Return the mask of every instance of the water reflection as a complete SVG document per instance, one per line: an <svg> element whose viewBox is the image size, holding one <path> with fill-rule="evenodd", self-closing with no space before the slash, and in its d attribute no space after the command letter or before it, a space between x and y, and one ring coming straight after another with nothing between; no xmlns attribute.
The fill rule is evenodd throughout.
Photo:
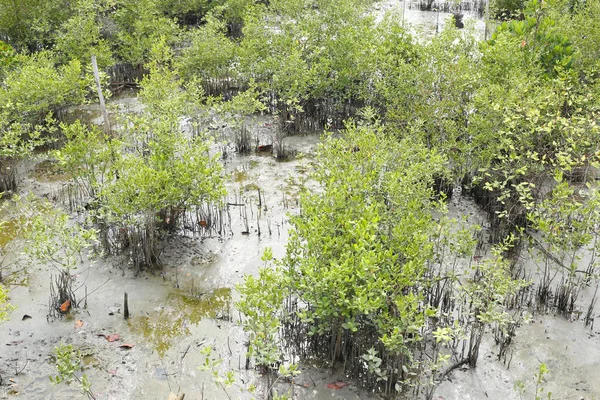
<svg viewBox="0 0 600 400"><path fill-rule="evenodd" d="M22 224L26 221L22 218L12 218L14 219L5 220L0 222L0 250L4 249L10 243L19 236L20 231Z"/></svg>
<svg viewBox="0 0 600 400"><path fill-rule="evenodd" d="M424 39L430 39L442 30L453 14L452 12L438 11L427 11L419 9L418 3L408 0L405 5L403 1L395 0L387 0L377 4L375 11L375 17L377 22L381 21L387 13L391 13L395 19L402 21L403 25L409 29L417 38ZM463 3L456 3L455 7L450 9L462 10L459 12L464 15L463 22L467 28L473 26L478 39L483 39L485 31L485 23L484 19L479 13L474 6L466 10Z"/></svg>
<svg viewBox="0 0 600 400"><path fill-rule="evenodd" d="M51 160L46 160L41 162L36 165L34 171L33 176L37 181L42 182L51 182L66 181L72 178L72 175L62 169L59 165L57 161Z"/></svg>
<svg viewBox="0 0 600 400"><path fill-rule="evenodd" d="M191 334L190 327L195 326L204 318L228 318L231 302L231 288L219 288L213 292L200 297L190 296L177 292L168 295L164 305L161 309L144 316L133 317L129 321L130 328L133 333L143 336L147 342L158 354L162 358L175 342L177 338Z"/></svg>

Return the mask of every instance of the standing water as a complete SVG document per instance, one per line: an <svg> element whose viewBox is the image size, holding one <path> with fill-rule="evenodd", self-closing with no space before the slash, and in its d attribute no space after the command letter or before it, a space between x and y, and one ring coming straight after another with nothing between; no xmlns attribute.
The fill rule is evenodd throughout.
<svg viewBox="0 0 600 400"><path fill-rule="evenodd" d="M49 286L52 269L44 265L28 266L25 282L11 291L11 303L18 307L0 331L0 398L60 399L83 397L75 385L51 385L48 376L57 374L52 349L61 343L73 344L81 353L86 372L99 399L167 399L169 393L184 392L189 399L259 398L245 390L256 383L259 393L265 390L264 383L256 373L245 369L246 337L238 324L240 317L232 304L239 298L234 286L247 274L257 274L264 248L271 247L275 257L283 256L288 236L289 216L298 213L298 199L302 190L316 188L309 177L312 166L312 154L320 139L315 134L285 138L286 147L297 156L288 161L279 163L269 152L243 155L228 151L229 156L224 160L229 218L221 234L185 231L166 241L161 258L164 265L160 270L134 273L125 260L115 257L104 259L85 259L75 272L80 294L87 289L86 306L62 319L47 321ZM500 361L491 334L485 337L477 369L457 369L438 388L434 399L520 399L514 385L522 382L529 398L535 383L534 376L540 363L546 363L550 371L543 389L559 399L600 399L600 352L600 331L586 328L582 322L552 315L532 315L528 323L520 327L511 348L509 361ZM281 389L292 389L298 399L367 399L371 396L346 383L343 376L332 375L312 365L303 365L303 372L292 385L282 384ZM383 1L374 7L378 19L391 10L423 37L431 36L444 27L452 13L447 11L421 11L415 2ZM27 167L28 175L22 185L23 191L51 198L64 187L68 174L52 172L52 163L41 160ZM456 195L450 205L451 215L468 217L471 223L483 224L486 216L471 200ZM276 135L277 121L269 117L258 117L248 121L250 135L264 145ZM208 358L202 350L212 348L213 369L222 375L234 370L236 384L225 388L214 382L211 373L198 368ZM141 106L135 97L116 97L111 103L121 110L139 110ZM472 23L482 37L485 26L477 11L462 11L466 25ZM78 109L76 116L98 124L100 113L95 106ZM579 308L583 309L594 294L591 287L581 293ZM127 294L131 319L123 319L123 295ZM227 136L227 126L216 121L215 136ZM522 259L522 263L534 275L537 270L533 259Z"/></svg>

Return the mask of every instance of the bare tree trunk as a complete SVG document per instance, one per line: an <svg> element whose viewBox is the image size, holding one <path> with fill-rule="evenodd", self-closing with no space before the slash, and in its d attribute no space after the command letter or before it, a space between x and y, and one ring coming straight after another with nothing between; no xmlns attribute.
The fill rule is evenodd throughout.
<svg viewBox="0 0 600 400"><path fill-rule="evenodd" d="M92 55L91 58L93 70L94 75L97 88L98 95L103 117L105 133L109 135L111 131L111 128L106 107L105 102L102 91L101 85L98 68L95 55Z"/></svg>

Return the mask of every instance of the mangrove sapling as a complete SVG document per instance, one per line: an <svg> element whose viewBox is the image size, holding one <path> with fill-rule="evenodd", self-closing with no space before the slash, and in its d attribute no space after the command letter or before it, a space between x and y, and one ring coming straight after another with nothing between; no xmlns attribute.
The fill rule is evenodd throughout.
<svg viewBox="0 0 600 400"><path fill-rule="evenodd" d="M163 41L173 44L177 41L177 36L180 31L175 21L165 15L164 11L160 9L157 1L149 0L132 1L128 0L120 0L115 12L111 15L116 25L115 40L112 44L116 57L123 63L142 69L142 66L152 59L152 50L157 42Z"/></svg>
<svg viewBox="0 0 600 400"><path fill-rule="evenodd" d="M422 357L419 362L423 375L418 383L418 387L422 387L425 395L425 399L430 400L432 399L438 384L442 382L452 371L467 363L464 360L456 363L447 368L444 368L452 359L456 355L457 349L457 345L460 341L464 340L462 328L456 324L453 326L439 327L430 333L434 340L431 347L428 351L432 358ZM427 374L423 373L427 370Z"/></svg>
<svg viewBox="0 0 600 400"><path fill-rule="evenodd" d="M213 382L220 387L228 399L231 400L232 399L227 389L235 383L235 379L233 371L230 370L226 372L224 376L222 376L219 370L219 367L222 362L222 358L216 358L212 357L212 346L206 346L201 349L201 353L205 358L204 363L199 366L198 368L203 371L207 371L211 372Z"/></svg>
<svg viewBox="0 0 600 400"><path fill-rule="evenodd" d="M250 336L250 354L257 363L274 362L283 345L289 346L295 356L321 358L330 368L343 367L347 376L359 384L389 397L413 387L418 392L423 385L429 394L437 378L445 376L442 368L444 360L454 357L459 361L459 348L477 318L468 314L461 319L465 326L454 326L451 321L459 271L457 258L471 259L476 243L472 229L457 229L451 221L437 220L433 216L445 213L443 205L434 200L432 189L434 175L443 171L441 160L436 154L410 141L398 142L387 136L385 130L376 123L350 124L341 137L326 136L317 153L316 171L313 176L324 188L320 193L303 192L300 215L291 218L294 228L290 233L286 256L272 268L261 268L259 278L247 277L240 289L243 298L238 305L245 316L245 327ZM475 331L473 354L481 328Z"/></svg>
<svg viewBox="0 0 600 400"><path fill-rule="evenodd" d="M66 142L62 148L53 152L53 156L58 160L60 166L71 174L71 184L67 186L68 203L70 211L85 209L93 222L98 227L101 244L107 254L111 253L111 247L108 227L103 217L101 191L103 187L117 178L116 171L114 165L121 154L123 143L116 138L107 136L97 126L85 126L78 120L71 124L61 124L61 129L65 136Z"/></svg>
<svg viewBox="0 0 600 400"><path fill-rule="evenodd" d="M231 395L228 390L234 386L242 393L246 392L254 395L257 391L256 385L247 383L242 380L238 381L233 370L229 370L223 371L220 367L224 360L218 356L213 355L214 349L210 346L204 346L200 351L204 358L204 362L197 368L203 371L211 372L213 382L221 389L228 399L232 399ZM288 393L282 394L278 394L274 387L281 381L288 381L300 374L295 364L287 365L282 364L275 372L275 379L271 379L271 374L266 375L267 379L264 398L266 400L277 400L275 399L287 400L293 398L293 385Z"/></svg>
<svg viewBox="0 0 600 400"><path fill-rule="evenodd" d="M249 336L247 360L253 360L256 367L263 373L275 371L283 358L280 343L281 316L284 300L287 295L284 287L280 287L283 277L281 269L277 267L273 268L270 265L273 257L271 248L266 248L261 258L265 264L261 269L258 277L246 276L243 284L237 287L243 298L235 305L244 316L242 320L242 326Z"/></svg>
<svg viewBox="0 0 600 400"><path fill-rule="evenodd" d="M38 51L43 48L50 48L54 42L54 35L60 25L68 16L71 10L69 1L58 1L53 3L49 3L37 0L25 0L18 4L16 4L11 1L3 0L0 4L1 11L0 18L2 29L0 36L21 52L25 53ZM29 29L35 24L40 25L35 30Z"/></svg>
<svg viewBox="0 0 600 400"><path fill-rule="evenodd" d="M31 126L42 125L46 116L50 113L53 117L57 117L64 108L73 105L85 103L85 97L92 82L91 75L87 74L82 64L76 60L57 66L55 54L51 51L45 50L28 56L21 54L17 56L12 67L5 70L4 77L0 90L0 97L2 101L2 112L8 112L12 122L18 122Z"/></svg>
<svg viewBox="0 0 600 400"><path fill-rule="evenodd" d="M410 135L430 148L434 148L450 160L452 173L450 181L460 178L473 167L473 135L468 134L469 123L473 113L472 98L479 85L477 77L480 61L476 42L471 34L464 34L447 24L444 30L434 38L422 46L415 46L410 37L402 28L396 28L396 37L386 38L377 51L381 53L382 61L386 67L381 80L376 83L386 111L386 117L392 125L398 127L398 133Z"/></svg>
<svg viewBox="0 0 600 400"><path fill-rule="evenodd" d="M108 178L101 182L97 198L99 205L98 218L109 232L108 236L118 240L116 245L105 249L110 253L126 251L133 265L139 267L159 264L161 238L183 226L184 216L191 217L194 210L198 215L198 207L220 201L225 193L220 174L222 167L218 160L219 155L209 155L209 139L201 135L189 135L181 129L181 118L198 107L198 101L190 97L191 93L184 90L175 70L171 68L172 54L163 40L152 49L153 58L148 67L151 73L142 80L140 96L147 107L140 113L127 116L126 121L121 124L119 151L106 150L106 154L115 153L115 159L109 162ZM206 226L210 219L201 219L192 223ZM97 171L104 161L98 158Z"/></svg>
<svg viewBox="0 0 600 400"><path fill-rule="evenodd" d="M425 339L413 350L420 356L414 360L420 372L419 376L413 377L409 376L403 386L414 385L417 393L422 390L428 400L432 398L438 385L454 370L469 362L464 356L464 350L468 340L469 320L468 314L464 313L459 294L461 283L461 277L472 265L477 245L480 227L476 225L468 225L465 220L460 223L441 215L436 231L430 237L433 247L433 256L427 262L428 266L421 282L426 307L424 324L419 335ZM443 368L450 363L449 367Z"/></svg>
<svg viewBox="0 0 600 400"><path fill-rule="evenodd" d="M258 112L262 112L266 110L265 105L260 101L261 94L254 82L250 82L248 89L235 95L231 100L217 105L216 110L224 119L234 132L235 147L237 152L243 154L250 152L252 149L251 143L252 139L252 134L245 120L246 116L250 116L253 120L255 118L254 114Z"/></svg>
<svg viewBox="0 0 600 400"><path fill-rule="evenodd" d="M32 155L34 149L49 141L41 134L46 130L53 132L55 121L48 114L44 122L47 128L40 125L33 126L27 123L15 121L8 111L0 109L0 193L14 192L17 188L18 181L17 170L17 163L21 160Z"/></svg>
<svg viewBox="0 0 600 400"><path fill-rule="evenodd" d="M271 113L279 115L281 123L294 131L321 130L329 120L341 126L341 121L351 115L369 94L369 81L377 70L374 54L377 40L372 28L375 23L367 11L367 3L355 0L347 0L320 4L316 7L309 1L303 0L293 2L270 3L266 5L247 7L243 20L243 36L235 41L226 38L224 20L217 13L209 15L204 26L192 34L192 46L184 51L181 68L186 80L191 76L199 76L206 83L207 93L230 95L249 86L254 80L264 93L264 100ZM328 26L327 36L322 33L321 26Z"/></svg>
<svg viewBox="0 0 600 400"><path fill-rule="evenodd" d="M547 76L554 77L564 71L571 69L574 60L573 56L575 52L571 39L555 28L555 21L552 15L552 2L535 0L525 2L523 12L525 18L521 20L513 20L504 22L498 26L496 31L492 36L491 42L501 34L511 34L523 41L522 47L528 55L529 62L538 64Z"/></svg>
<svg viewBox="0 0 600 400"><path fill-rule="evenodd" d="M96 3L90 0L78 0L73 3L70 18L63 23L57 31L55 48L57 51L62 62L67 62L70 60L77 60L84 65L88 63L92 55L96 56L98 61L97 64L102 71L113 65L115 61L108 41L104 38L101 31L107 29L102 22L107 20L101 16L106 16L110 11L110 7L109 3Z"/></svg>
<svg viewBox="0 0 600 400"><path fill-rule="evenodd" d="M116 178L114 169L112 164L117 160L117 156L120 152L123 143L116 139L108 137L96 126L86 126L78 120L71 124L61 124L61 129L66 139L65 145L61 149L53 151L52 155L58 160L61 167L69 172L72 178L83 191L88 200L89 208L99 208L97 196L102 187Z"/></svg>
<svg viewBox="0 0 600 400"><path fill-rule="evenodd" d="M546 364L545 363L541 363L538 368L533 377L535 385L534 390L534 400L545 400L543 399L551 400L553 397L551 392L546 392L543 386L547 376L550 372ZM527 390L525 382L519 380L515 383L514 387L515 391L519 394L521 400L525 399L523 396Z"/></svg>
<svg viewBox="0 0 600 400"><path fill-rule="evenodd" d="M46 201L40 201L33 197L25 198L17 197L15 201L22 215L24 223L22 228L25 241L25 252L31 263L38 263L52 267L57 271L57 275L52 278L50 288L49 316L61 316L70 309L78 307L73 287L74 281L72 272L80 261L84 250L91 248L96 241L97 230L87 228L76 222L72 221L65 212Z"/></svg>
<svg viewBox="0 0 600 400"><path fill-rule="evenodd" d="M593 241L590 245L591 256L590 256L589 261L584 273L584 282L589 285L593 279L597 281L599 277L596 271L598 266L597 254L600 252L600 224L597 222L600 221L600 191L594 186L588 183L587 184L587 195L584 201L585 207L583 213L587 214L587 223L589 226L589 234L593 236Z"/></svg>
<svg viewBox="0 0 600 400"><path fill-rule="evenodd" d="M541 385L545 382L547 374L550 372L545 363L541 363L538 372L534 375L536 384L535 389L535 400L542 400L546 398L550 400L552 399L552 393L547 391L547 398L546 396L544 387Z"/></svg>
<svg viewBox="0 0 600 400"><path fill-rule="evenodd" d="M519 226L524 227L528 224L527 215L545 196L552 187L547 185L558 168L573 176L572 171L585 170L594 160L597 147L599 131L595 121L595 109L587 106L588 96L575 93L570 85L577 85L569 66L572 60L573 47L562 53L562 46L570 47L566 38L556 49L556 57L545 58L555 50L549 43L536 43L557 40L561 35L553 35L554 22L548 19L541 23L540 32L545 31L549 36L542 35L534 39L539 21L529 16L526 21L514 21L513 29L500 29L490 41L481 44L481 72L477 89L471 97L472 111L469 115L467 128L471 138L466 148L471 171L478 169L472 182L489 193L473 193L478 201L489 212L496 242ZM540 2L530 2L533 8L540 7ZM550 65L564 63L563 67L555 68Z"/></svg>
<svg viewBox="0 0 600 400"><path fill-rule="evenodd" d="M541 306L546 304L550 298L552 279L560 273L561 281L556 290L555 305L560 312L568 316L574 311L573 306L582 282L590 279L589 272L594 270L594 255L597 242L597 227L600 222L600 214L597 209L599 204L599 197L596 189L588 185L588 198L580 200L576 194L575 187L563 178L563 174L559 170L555 177L556 184L547 198L542 201L528 216L532 224L532 228L536 230L539 240L532 235L531 239L535 249L539 251L544 261L544 267L538 290L538 300ZM584 251L589 251L593 254L587 267L580 266Z"/></svg>
<svg viewBox="0 0 600 400"><path fill-rule="evenodd" d="M28 56L20 54L13 57L10 68L3 69L2 78L0 85L0 108L0 192L14 191L17 186L16 165L18 161L30 156L35 148L55 141L57 131L55 118L62 110L70 105L83 103L85 101L86 87L89 82L80 63L75 61L56 68L54 55L50 52L45 51Z"/></svg>
<svg viewBox="0 0 600 400"><path fill-rule="evenodd" d="M210 96L221 96L237 84L230 77L230 69L236 54L237 47L235 42L226 37L226 26L224 22L218 19L218 15L209 12L204 19L204 24L186 33L190 44L182 50L181 56L177 58L178 67L184 80L188 81L197 79L201 82L205 92Z"/></svg>
<svg viewBox="0 0 600 400"><path fill-rule="evenodd" d="M481 341L487 327L493 326L497 329L506 329L513 321L504 304L507 297L514 294L523 287L531 283L528 282L513 280L510 273L509 261L503 258L503 254L518 240L515 236L510 236L501 244L494 246L492 250L492 257L472 267L474 272L472 277L461 286L461 290L465 307L468 312L469 323L466 327L470 335L468 351L466 359L471 367L476 367Z"/></svg>
<svg viewBox="0 0 600 400"><path fill-rule="evenodd" d="M453 300L438 303L437 308L426 310L427 319L422 334L424 339L419 350L429 356L420 358L422 373L417 388L423 390L427 398L432 398L438 384L444 380L455 369L467 364L472 367L476 366L482 338L487 329L491 327L494 332L504 332L516 325L518 320L509 315L505 300L518 291L528 283L513 280L510 271L510 263L502 257L516 239L508 239L502 246L495 246L492 250L492 258L471 264L466 268L452 268L453 262L447 267L447 272L438 276L426 274L426 280L442 280L450 283L448 297ZM459 254L467 255L471 259L475 245L475 238L468 234L468 230L461 235L456 236L462 244L454 250L465 248ZM429 291L436 289L436 285L429 285ZM427 338L435 338L429 346ZM474 271L473 277L469 276L469 270ZM437 298L431 295L425 298ZM453 246L448 244L449 250ZM508 340L504 348L505 353ZM444 368L444 364L451 364Z"/></svg>
<svg viewBox="0 0 600 400"><path fill-rule="evenodd" d="M52 384L56 385L65 382L76 381L80 387L82 393L86 395L88 399L95 400L96 396L92 390L92 386L87 376L83 371L81 354L79 350L75 350L71 344L67 345L61 342L54 350L54 356L58 375L49 377Z"/></svg>

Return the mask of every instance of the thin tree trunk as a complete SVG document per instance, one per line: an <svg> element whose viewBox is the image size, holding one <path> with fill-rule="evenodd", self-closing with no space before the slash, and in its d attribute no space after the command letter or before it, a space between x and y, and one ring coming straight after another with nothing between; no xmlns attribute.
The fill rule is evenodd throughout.
<svg viewBox="0 0 600 400"><path fill-rule="evenodd" d="M101 109L103 117L105 133L110 136L111 128L106 107L101 85L98 68L95 55L92 55L91 58L93 70Z"/></svg>

